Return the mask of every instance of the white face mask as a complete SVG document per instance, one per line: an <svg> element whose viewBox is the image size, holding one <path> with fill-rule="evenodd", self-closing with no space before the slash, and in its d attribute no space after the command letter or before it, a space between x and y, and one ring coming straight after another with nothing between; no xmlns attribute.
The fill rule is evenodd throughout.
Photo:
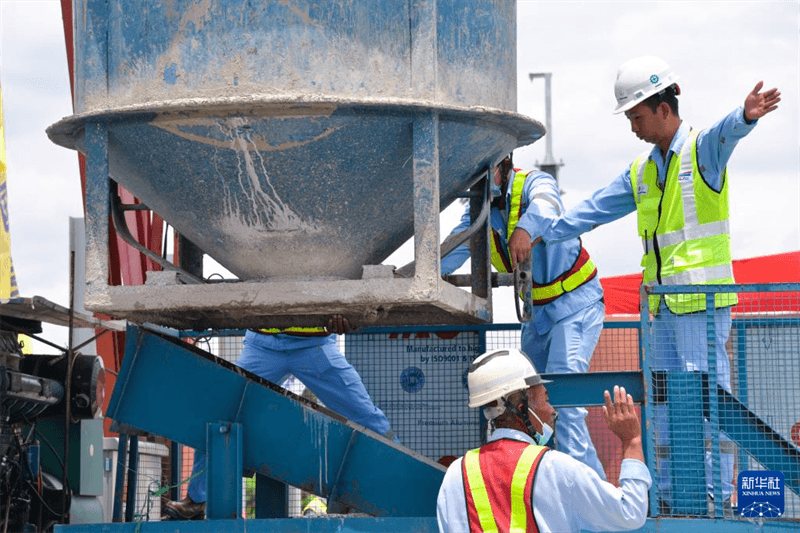
<svg viewBox="0 0 800 533"><path fill-rule="evenodd" d="M554 432L553 428L549 425L543 422L536 414L532 409L528 408L529 413L535 417L539 421L542 426L542 433L536 433L534 439L539 445L543 446L549 441L552 436Z"/></svg>
<svg viewBox="0 0 800 533"><path fill-rule="evenodd" d="M498 198L502 195L501 189L499 185L492 184L491 187L491 199Z"/></svg>

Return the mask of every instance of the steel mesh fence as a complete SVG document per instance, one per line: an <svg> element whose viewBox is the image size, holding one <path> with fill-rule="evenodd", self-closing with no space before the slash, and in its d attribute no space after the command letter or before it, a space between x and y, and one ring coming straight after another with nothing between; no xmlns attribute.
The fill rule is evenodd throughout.
<svg viewBox="0 0 800 533"><path fill-rule="evenodd" d="M800 338L800 295L797 285L770 284L755 286L706 286L706 292L680 293L685 287L659 288L652 291L660 300L651 297L651 310L658 311L646 320L649 341L646 356L654 393L648 398L654 419L652 438L655 501L662 516L706 516L732 518L772 518L797 519L800 515L800 503L797 496L800 482ZM750 485L753 479L764 481L772 490L754 491ZM784 508L780 510L769 497L778 497L779 491ZM764 501L750 500L758 495ZM738 502L740 493L746 501Z"/></svg>
<svg viewBox="0 0 800 533"><path fill-rule="evenodd" d="M797 519L800 515L797 487L800 477L800 324L800 286L768 285L754 289L735 285L725 287L725 304L733 303L732 292L737 294L736 304L707 313L702 310L706 296L672 300L675 310L644 317L624 317L607 320L591 361L590 372L642 370L651 383L641 415L648 429L647 461L653 475L651 515L740 518L749 511L737 506L737 491L742 473L781 471L785 481L785 508L780 518ZM385 413L402 445L444 464L482 443L487 427L478 411L467 407L466 373L472 360L487 350L520 346L519 324L461 327L368 328L339 338L339 347L359 373L375 404ZM618 483L621 453L618 439L606 428L600 407L588 407L587 426L609 482ZM216 355L235 363L241 349L241 337L218 337L197 343ZM289 516L300 516L308 495L289 487ZM255 493L253 479L244 478L244 517L253 517ZM192 451L184 447L182 480L190 476ZM301 382L291 379L282 384L299 395L305 390ZM184 483L180 497L187 495Z"/></svg>

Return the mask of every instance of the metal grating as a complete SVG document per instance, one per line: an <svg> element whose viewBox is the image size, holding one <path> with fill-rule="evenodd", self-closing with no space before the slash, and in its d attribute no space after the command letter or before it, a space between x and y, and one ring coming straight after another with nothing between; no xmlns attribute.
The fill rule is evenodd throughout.
<svg viewBox="0 0 800 533"><path fill-rule="evenodd" d="M647 398L655 421L650 437L654 459L651 464L656 482L651 500L664 516L706 516L732 518L750 517L752 506L738 504L740 489L751 488L739 485L740 477L772 479L774 471L783 476L783 513L772 512L770 518L795 519L800 518L800 449L800 294L796 283L795 284L707 286L692 293L680 293L688 287L658 287L652 293L669 299L673 312L665 312L663 298L657 315L644 319L647 335L646 365L652 375L654 393ZM714 313L707 313L715 298L718 306ZM776 477L768 483L777 490Z"/></svg>
<svg viewBox="0 0 800 533"><path fill-rule="evenodd" d="M735 518L738 475L747 471L781 471L785 478L785 506L781 519L799 519L800 509L798 497L800 426L800 285L772 285L762 286L725 286L724 291L739 294L730 316L730 332L725 339L727 312L718 312L712 328L706 312L687 313L691 318L669 325L650 315L636 321L629 317L607 319L590 365L590 372L642 370L651 384L641 416L648 430L646 455L655 482L651 494L651 515ZM396 434L404 446L444 463L481 443L486 426L478 412L467 408L466 369L477 355L491 349L519 346L519 324L504 325L390 328L369 328L339 338L339 345L362 378L374 402L386 413ZM618 439L605 427L600 407L588 407L587 425L609 481L617 484L621 459ZM198 346L235 363L241 347L241 337L217 337L197 340ZM245 517L253 517L254 481L245 478ZM705 365L709 333L715 346L717 331L724 342L724 359L718 358L715 349ZM289 516L301 516L301 492L290 487ZM303 384L290 379L283 385L302 394ZM185 480L191 469L191 453L183 453ZM713 295L714 285L704 287ZM679 289L660 287L661 292ZM656 421L646 425L647 416Z"/></svg>

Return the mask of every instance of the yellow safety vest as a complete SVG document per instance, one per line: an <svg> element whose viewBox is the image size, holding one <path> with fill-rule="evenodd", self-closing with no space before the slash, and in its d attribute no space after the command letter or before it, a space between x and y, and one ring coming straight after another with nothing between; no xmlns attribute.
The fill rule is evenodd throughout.
<svg viewBox="0 0 800 533"><path fill-rule="evenodd" d="M728 182L726 168L722 177L722 191L716 192L705 183L697 164L697 131L691 131L680 153L672 157L663 190L658 186L657 165L649 159L649 153L641 154L631 165L630 177L637 208L638 232L642 240L644 251L642 262L644 284L681 285L716 284L734 284L729 228ZM682 314L706 310L705 293L666 295L666 304L673 313ZM715 307L734 306L738 300L735 293L717 293L715 297ZM660 294L649 298L649 310L656 314L660 301Z"/></svg>
<svg viewBox="0 0 800 533"><path fill-rule="evenodd" d="M325 327L290 327L288 328L262 328L255 330L259 333L271 335L280 334L286 334L298 336L326 336L330 334Z"/></svg>
<svg viewBox="0 0 800 533"><path fill-rule="evenodd" d="M300 502L305 504L302 510L302 516L315 515L320 515L327 514L327 505L323 500L316 496L309 497L307 502Z"/></svg>
<svg viewBox="0 0 800 533"><path fill-rule="evenodd" d="M550 282L545 284L533 284L532 291L532 304L541 305L551 302L567 292L571 292L592 279L598 272L586 249L582 248L573 266ZM515 173L511 186L511 193L506 236L509 240L522 215L523 204L522 199L522 194L525 182L530 171L519 170ZM507 248L503 249L500 244L500 235L492 229L491 250L491 263L500 272L512 272L509 254Z"/></svg>

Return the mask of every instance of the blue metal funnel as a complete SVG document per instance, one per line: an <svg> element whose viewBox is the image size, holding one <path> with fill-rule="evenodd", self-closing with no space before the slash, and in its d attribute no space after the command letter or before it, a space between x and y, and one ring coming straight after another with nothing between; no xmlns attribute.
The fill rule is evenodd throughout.
<svg viewBox="0 0 800 533"><path fill-rule="evenodd" d="M217 261L244 280L289 277L360 279L363 265L379 264L413 234L413 119L430 111L438 115L439 196L442 208L452 202L476 172L518 146L532 142L545 133L538 122L516 114L515 47L515 6L509 2L401 1L262 2L246 4L238 1L178 2L76 1L76 113L47 130L54 142L84 151L84 124L100 120L108 125L108 153L111 176Z"/></svg>

